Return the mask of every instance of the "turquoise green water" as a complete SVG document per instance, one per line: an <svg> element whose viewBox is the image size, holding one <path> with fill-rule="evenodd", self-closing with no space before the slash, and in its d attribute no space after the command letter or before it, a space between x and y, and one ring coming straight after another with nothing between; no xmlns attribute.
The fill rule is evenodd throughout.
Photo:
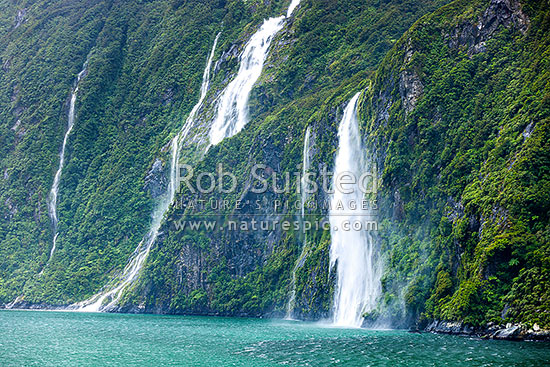
<svg viewBox="0 0 550 367"><path fill-rule="evenodd" d="M176 366L275 366L279 365L316 366L338 365L347 366L539 366L550 365L550 343L485 341L462 337L426 334L413 334L402 331L379 331L356 329L337 329L310 323L268 320L204 317L191 317L20 311L0 311L0 366Z"/></svg>

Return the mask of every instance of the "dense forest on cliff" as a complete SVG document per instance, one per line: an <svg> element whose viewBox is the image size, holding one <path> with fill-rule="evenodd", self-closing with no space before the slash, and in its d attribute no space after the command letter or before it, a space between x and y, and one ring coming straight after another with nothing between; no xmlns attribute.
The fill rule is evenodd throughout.
<svg viewBox="0 0 550 367"><path fill-rule="evenodd" d="M207 132L215 114L218 97L239 70L239 56L264 19L286 13L290 1L192 0L128 1L124 0L0 1L0 304L18 307L63 307L87 299L118 278L147 231L158 200L168 187L171 139L179 132L199 97L204 67L218 32L210 86L185 143L179 161L193 166L197 172L214 172L220 162L239 178L235 193L197 195L184 190L175 199L256 200L295 202L298 194L269 193L261 197L251 191L250 167L262 163L281 174L302 169L306 129L312 132L307 153L311 172L332 171L338 144L338 125L347 102L359 91L360 132L367 154L377 163L379 216L378 244L384 271L378 305L365 319L394 326L424 325L433 320L461 321L474 326L512 322L550 328L550 21L547 0L387 0L302 0L273 40L261 75L250 96L250 120L241 132L206 150ZM137 279L127 288L115 311L190 314L284 316L295 269L294 318L323 319L331 314L335 278L329 267L330 231L312 230L304 234L283 230L240 232L177 229L173 224L182 218L214 216L222 223L233 217L285 220L299 215L292 209L256 211L251 207L193 213L172 204ZM74 81L86 61L88 69L79 85L75 126L69 138L58 203L59 224L56 253L49 259L54 233L48 213L48 197L58 165ZM309 210L307 214L320 219L328 214L326 210ZM312 201L326 200L321 192Z"/></svg>

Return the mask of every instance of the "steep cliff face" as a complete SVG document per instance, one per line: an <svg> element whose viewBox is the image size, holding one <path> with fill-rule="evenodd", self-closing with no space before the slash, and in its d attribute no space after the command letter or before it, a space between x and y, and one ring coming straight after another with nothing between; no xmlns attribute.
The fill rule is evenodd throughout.
<svg viewBox="0 0 550 367"><path fill-rule="evenodd" d="M289 2L196 1L184 2L158 0L151 3L116 1L56 2L1 2L0 30L1 64L1 181L2 189L0 234L2 262L0 268L0 302L7 304L17 299L20 305L44 304L63 305L85 299L119 274L147 230L155 203L166 187L170 137L179 129L197 98L203 64L216 32L222 31L215 57L211 91L198 115L195 129L186 140L182 155L190 163L200 160L208 126L215 109L217 94L233 77L238 66L238 57L248 39L264 18L285 12ZM370 4L350 0L342 3L304 1L278 37L265 67L264 74L251 99L252 129L259 129L260 122L271 119L264 127L277 126L278 116L301 121L287 136L286 141L297 141L305 122L316 108L344 78L366 68L372 70L392 44L419 16L437 6L435 2ZM76 122L67 144L66 163L61 178L58 202L59 234L55 256L48 262L53 235L46 203L59 158L59 150L65 129L72 83L87 58L89 67L76 102ZM236 269L235 276L243 276L257 268L285 240L297 252L295 241L276 234L269 238L253 236L239 239L250 251L232 250ZM273 167L278 167L290 150L277 146L271 137L262 148ZM187 251L182 249L181 262L204 272L212 270L197 256L194 242ZM289 274L284 264L280 266L280 300L286 297L285 279ZM361 36L361 42L354 38L342 39L337 34L345 28ZM354 71L333 62L339 59L354 61ZM329 63L336 74L328 81L322 76ZM310 107L301 117L295 112L304 101ZM294 108L285 112L282 107L299 97ZM189 282L198 287L200 276L190 275ZM162 274L168 263L155 264ZM365 55L353 53L364 46ZM302 82L307 87L293 93ZM406 14L405 20L390 15Z"/></svg>
<svg viewBox="0 0 550 367"><path fill-rule="evenodd" d="M418 21L384 61L362 103L364 131L379 159L383 184L380 200L387 223L383 232L383 248L387 255L387 273L383 282L385 295L380 311L389 320L415 320L421 324L430 319L457 321L478 327L490 321L494 327L511 321L548 326L548 286L546 278L548 267L548 149L547 142L549 114L547 78L548 15L542 2L506 2L494 0L487 4L482 2L455 2Z"/></svg>
<svg viewBox="0 0 550 367"><path fill-rule="evenodd" d="M290 293L290 277L303 243L303 235L290 231L188 231L176 229L174 223L180 220L200 219L214 215L221 224L230 219L248 222L254 217L259 223L298 219L300 210L292 206L301 200L297 194L278 194L271 192L258 195L251 192L254 181L250 175L254 164L264 164L268 175L274 172L282 176L300 171L305 129L309 125L314 136L312 144L312 171L331 170L336 140L336 127L350 92L356 91L365 83L361 79L368 75L404 29L391 15L404 14L411 11L417 15L405 17L410 23L435 4L395 3L372 5L351 1L340 3L303 1L274 40L260 80L252 91L250 103L251 120L240 134L211 148L201 161L194 164L195 172L215 172L219 163L238 177L238 188L234 194L194 196L185 191L180 198L184 202L191 200L229 200L231 207L238 201L252 203L236 210L202 210L194 215L177 208L170 213L162 230L163 234L151 252L148 264L140 283L121 310L135 310L135 304L149 312L165 312L255 315L284 314ZM308 241L309 250L297 272L296 293L296 316L318 319L330 315L334 274L329 274L328 257L330 238L326 232L310 233ZM221 88L231 80L232 72L226 72L247 39L241 36L236 42L221 49L222 56L215 66L214 84L209 96L218 96ZM190 149L205 143L206 127L216 112L208 110L209 101L199 116L194 136ZM311 213L321 219L328 213L320 209ZM291 182L291 191L296 192L296 180ZM281 208L273 208L273 202L281 202ZM258 199L263 203L257 209L254 204ZM215 106L214 97L207 97L210 102ZM326 201L327 197L317 197L318 201ZM341 32L350 33L345 37L339 37ZM377 5L380 13L373 17Z"/></svg>
<svg viewBox="0 0 550 367"><path fill-rule="evenodd" d="M24 302L63 305L84 299L97 291L121 270L147 230L156 195L163 189L169 154L165 146L197 99L204 60L223 20L228 28L240 29L255 16L261 17L271 9L267 6L253 13L238 2L225 6L216 1L171 2L167 1L143 2L112 1L58 2L23 2L13 7L9 1L1 4L12 10L11 23L3 28L1 55L3 68L1 73L2 159L2 219L0 226L2 265L0 269L0 300L5 304L19 296ZM46 205L59 157L59 151L67 123L68 104L76 75L88 56L88 74L80 86L76 106L75 126L68 141L65 165L61 179L58 202L59 234L55 256L45 267L52 244L53 233ZM26 9L24 19L18 23L17 10Z"/></svg>
<svg viewBox="0 0 550 367"><path fill-rule="evenodd" d="M250 94L248 123L240 133L209 148L209 132L221 93L238 72L240 55L265 18L285 13L290 1L158 1L148 2L109 1L1 3L0 36L0 117L0 188L0 305L25 306L67 305L85 299L119 276L148 229L151 213L168 188L171 138L180 131L197 98L203 69L217 32L222 32L215 50L210 87L182 144L180 163L189 164L196 173L217 173L219 164L238 179L235 191L197 193L186 187L176 195L137 281L128 288L115 311L239 315L284 315L294 285L293 317L316 320L330 316L335 276L329 266L330 230L250 229L251 222L303 221L298 181L291 179L288 192L252 192L259 183L251 169L261 163L264 177L302 172L305 131L309 128L309 171L319 176L332 170L338 140L337 127L348 100L359 91L364 91L359 106L363 136L380 172L380 245L386 268L379 308L367 317L400 326L431 320L461 321L470 324L520 322L548 326L548 197L548 112L548 14L542 1L482 0L434 1L302 1L274 38L261 75ZM88 57L89 68L78 98L75 128L69 140L67 162L60 185L58 250L48 262L53 235L45 202L55 173L73 79ZM311 220L326 219L327 207L304 209ZM319 190L309 201L326 204L330 197ZM247 230L228 230L228 222L247 223ZM194 220L204 223L195 229L181 226ZM204 220L216 222L213 228L205 228Z"/></svg>
<svg viewBox="0 0 550 367"><path fill-rule="evenodd" d="M525 34L529 24L529 20L527 16L522 10L521 4L517 1L501 1L492 1L485 11L476 19L474 18L470 21L464 21L444 36L448 39L449 48L466 48L469 55L486 51L486 42L493 37L499 31L501 27L508 28L512 28Z"/></svg>
<svg viewBox="0 0 550 367"><path fill-rule="evenodd" d="M76 4L23 3L15 5L11 2L2 2L2 23L0 41L1 59L0 82L2 86L0 94L0 163L2 174L0 182L1 210L0 231L2 264L0 268L0 302L12 301L23 293L24 284L38 274L47 260L53 236L46 203L55 172L67 119L69 101L74 79L96 41L105 21L103 14L108 11L110 5L106 2L89 1Z"/></svg>

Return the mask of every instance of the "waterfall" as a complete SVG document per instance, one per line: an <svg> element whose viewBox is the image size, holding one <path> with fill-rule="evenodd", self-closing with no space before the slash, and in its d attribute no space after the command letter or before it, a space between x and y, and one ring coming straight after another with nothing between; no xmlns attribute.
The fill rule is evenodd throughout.
<svg viewBox="0 0 550 367"><path fill-rule="evenodd" d="M300 1L301 0L292 0L287 11L287 13L286 17L289 18L292 14L295 8L299 5Z"/></svg>
<svg viewBox="0 0 550 367"><path fill-rule="evenodd" d="M82 69L78 74L74 83L74 87L72 91L69 108L67 124L67 129L65 133L59 157L59 163L49 195L48 206L48 212L51 219L54 235L47 265L52 258L56 249L56 243L58 235L58 225L57 202L60 181L64 165L66 148L69 136L74 126L75 116L75 105L79 88L80 82L86 73L87 69L87 62L85 62Z"/></svg>
<svg viewBox="0 0 550 367"><path fill-rule="evenodd" d="M364 223L368 220L372 220L374 213L370 210L365 210L361 204L364 194L357 182L361 176L366 171L367 165L358 126L357 109L357 104L360 93L357 93L346 106L338 131L339 145L335 161L333 185L334 194L332 196L329 216L331 231L330 266L337 268L337 282L334 296L333 321L335 325L355 327L360 327L363 320L362 314L371 311L376 307L376 300L381 291L380 278L381 271L378 265L375 240L372 234L364 228L358 230L353 228L354 223ZM350 174L356 178L356 183L352 185L346 183L345 190L339 190L336 186L336 178L343 173Z"/></svg>
<svg viewBox="0 0 550 367"><path fill-rule="evenodd" d="M240 57L240 65L237 75L234 80L229 83L222 93L218 104L217 115L212 125L210 132L210 145L216 145L226 138L233 136L242 130L248 121L248 105L250 93L254 85L260 76L272 41L277 33L283 28L285 19L291 16L292 12L300 2L299 0L293 0L288 9L287 16L283 16L266 19L260 28L250 39Z"/></svg>
<svg viewBox="0 0 550 367"><path fill-rule="evenodd" d="M261 74L270 44L277 32L283 27L285 16L265 20L259 31L252 36L240 57L240 67L236 78L223 90L218 107L217 116L210 130L210 143L215 145L227 137L233 136L243 128L248 121L248 99L253 86ZM200 98L190 113L182 129L171 141L171 158L170 181L167 192L162 199L153 214L151 227L134 252L130 260L124 269L117 286L107 291L99 293L87 300L75 305L81 311L95 312L112 309L118 302L127 286L134 282L137 277L150 250L157 237L164 215L169 208L175 195L178 170L178 161L181 150L181 142L188 134L193 124L195 117L203 103L209 87L211 67L215 50L219 36L219 33L216 37L204 71ZM293 0L288 11L288 17L299 3L299 0ZM104 304L107 299L108 303Z"/></svg>
<svg viewBox="0 0 550 367"><path fill-rule="evenodd" d="M301 213L302 219L305 219L305 206L310 194L308 190L306 175L309 169L310 164L309 153L310 135L311 131L310 126L308 126L305 133L303 151L303 158L301 183Z"/></svg>
<svg viewBox="0 0 550 367"><path fill-rule="evenodd" d="M232 136L239 132L248 122L248 102L250 93L255 83L261 74L268 49L275 35L283 26L284 17L272 18L265 20L259 31L254 34L249 41L240 57L240 65L238 73L234 80L228 84L222 93L218 107L217 116L210 130L210 140L211 144L216 145L224 139Z"/></svg>
<svg viewBox="0 0 550 367"><path fill-rule="evenodd" d="M309 193L307 185L306 175L309 169L310 163L309 156L310 126L308 126L305 133L303 151L302 177L300 182L301 206L301 214L302 222L305 222L305 210L307 201L309 197ZM286 315L285 319L291 320L296 298L296 272L304 263L306 256L307 234L304 230L304 237L301 254L298 258L292 271L290 288L291 290L290 296L287 305Z"/></svg>
<svg viewBox="0 0 550 367"><path fill-rule="evenodd" d="M198 112L204 101L209 88L210 78L210 72L217 43L221 33L218 33L215 39L210 52L203 74L199 100L193 108L187 118L182 128L171 141L171 153L170 180L167 191L160 201L152 216L152 222L149 230L147 234L138 245L124 270L117 286L110 290L95 295L91 298L78 305L80 311L90 312L107 311L113 308L117 304L126 288L137 279L139 273L150 251L151 247L158 236L161 225L165 214L168 210L174 198L178 188L176 187L179 170L178 162L181 151L181 141L186 138L192 126ZM104 304L105 300L109 300L105 306Z"/></svg>

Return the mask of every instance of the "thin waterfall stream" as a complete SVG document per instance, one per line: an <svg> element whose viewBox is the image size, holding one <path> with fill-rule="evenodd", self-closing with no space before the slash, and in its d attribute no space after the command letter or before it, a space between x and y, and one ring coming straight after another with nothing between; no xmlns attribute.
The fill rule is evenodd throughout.
<svg viewBox="0 0 550 367"><path fill-rule="evenodd" d="M240 66L237 76L223 91L218 106L217 116L212 125L209 135L211 145L216 145L224 139L237 133L248 123L248 100L253 86L261 74L271 41L277 33L284 25L285 16L267 19L256 33L250 39L240 57ZM152 217L152 223L148 232L137 247L125 268L116 286L110 290L101 292L82 302L75 305L79 310L92 312L107 311L116 306L126 288L137 279L140 271L158 234L164 215L169 208L174 198L176 190L176 181L178 170L178 161L181 150L181 140L187 136L193 124L194 119L206 96L210 81L210 74L215 48L219 37L219 33L215 39L203 76L203 81L201 87L201 96L189 115L182 129L173 139L171 143L171 161L170 182L167 192L159 203ZM289 7L287 17L291 15L292 11L298 6L300 0L293 0Z"/></svg>
<svg viewBox="0 0 550 367"><path fill-rule="evenodd" d="M248 111L249 99L251 91L262 72L264 63L267 57L270 46L277 33L285 26L285 19L291 18L293 12L299 4L301 0L293 0L287 10L286 16L282 16L266 19L258 31L249 40L240 56L240 64L238 74L226 87L222 92L218 105L217 114L209 132L210 145L206 150L212 145L216 145L225 139L233 136L242 130L248 122L249 118ZM295 299L296 268L292 271L291 295L287 307L287 318L290 318ZM306 133L306 139L308 144L310 131L308 126ZM304 216L304 202L302 202L302 219ZM304 152L308 149L304 146Z"/></svg>
<svg viewBox="0 0 550 367"><path fill-rule="evenodd" d="M136 248L124 270L117 285L110 290L98 293L89 299L77 305L80 311L90 312L107 311L115 306L120 299L125 289L136 280L153 244L158 236L164 217L174 199L177 189L178 162L181 151L181 142L188 134L195 120L197 114L205 99L209 88L210 80L210 74L216 47L221 33L217 33L203 73L199 99L188 116L182 128L171 141L171 153L170 180L167 191L160 201L152 216L152 222L149 231ZM105 300L110 300L105 304Z"/></svg>
<svg viewBox="0 0 550 367"><path fill-rule="evenodd" d="M46 266L50 261L55 253L58 234L58 223L57 202L59 191L59 187L65 160L66 149L69 137L74 126L75 120L75 106L81 80L85 75L87 71L87 60L83 66L82 70L78 74L74 83L74 87L72 91L69 107L67 126L59 156L59 165L55 175L53 183L51 188L47 205L48 207L48 211L52 224L54 236L53 235L52 245ZM43 268L40 274L45 270Z"/></svg>
<svg viewBox="0 0 550 367"><path fill-rule="evenodd" d="M303 151L302 175L300 183L301 205L301 218L303 223L306 219L305 211L307 202L309 196L307 175L310 165L309 151L310 139L310 135L311 131L310 126L308 126L305 133ZM285 319L289 320L293 320L293 312L296 300L296 272L303 265L307 252L306 248L307 242L307 233L305 230L301 253L297 260L292 270L290 287L291 291L287 306Z"/></svg>

